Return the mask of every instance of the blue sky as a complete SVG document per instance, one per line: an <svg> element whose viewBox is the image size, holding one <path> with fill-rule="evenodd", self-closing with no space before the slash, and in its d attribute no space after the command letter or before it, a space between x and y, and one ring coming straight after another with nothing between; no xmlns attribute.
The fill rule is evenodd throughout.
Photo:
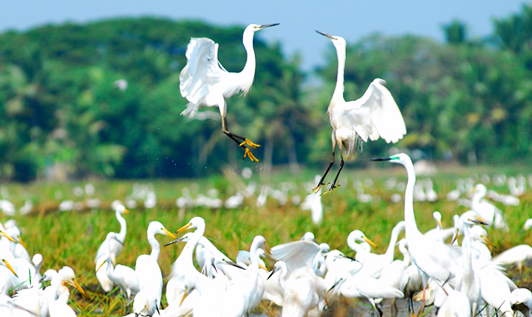
<svg viewBox="0 0 532 317"><path fill-rule="evenodd" d="M324 52L330 43L327 39L316 34L313 30L319 30L344 37L349 42L355 41L374 32L380 32L386 35L416 34L443 40L442 26L455 18L468 23L470 36L484 36L492 32L492 19L504 17L518 12L526 1L518 0L366 0L346 0L330 1L307 0L303 1L273 0L264 1L210 0L179 1L157 0L0 0L0 32L10 29L23 30L47 23L82 22L115 17L161 16L177 19L199 19L218 25L240 24L245 25L252 23L263 24L278 22L282 25L261 31L260 36L269 41L280 41L287 55L298 51L303 55L303 67L307 70L322 63Z"/></svg>

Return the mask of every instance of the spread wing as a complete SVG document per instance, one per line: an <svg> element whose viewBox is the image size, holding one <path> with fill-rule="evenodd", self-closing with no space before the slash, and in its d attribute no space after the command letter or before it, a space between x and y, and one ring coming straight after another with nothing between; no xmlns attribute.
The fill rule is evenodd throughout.
<svg viewBox="0 0 532 317"><path fill-rule="evenodd" d="M284 261L289 268L292 272L300 268L308 268L312 269L312 265L313 261L320 250L319 245L311 241L293 241L273 247L271 250L271 254L274 259L278 261Z"/></svg>
<svg viewBox="0 0 532 317"><path fill-rule="evenodd" d="M192 38L187 47L186 55L187 59L187 64L180 73L180 89L182 96L186 98L191 104L197 104L201 98L207 95L211 86L219 82L221 78L226 71L221 66L218 61L218 44L207 38Z"/></svg>
<svg viewBox="0 0 532 317"><path fill-rule="evenodd" d="M368 136L372 140L377 140L380 136L388 143L395 143L403 137L406 133L406 127L401 113L396 103L388 89L383 85L387 84L384 80L377 78L370 85L362 97L356 101L347 103L345 109L345 115L351 123L359 136L367 143Z"/></svg>

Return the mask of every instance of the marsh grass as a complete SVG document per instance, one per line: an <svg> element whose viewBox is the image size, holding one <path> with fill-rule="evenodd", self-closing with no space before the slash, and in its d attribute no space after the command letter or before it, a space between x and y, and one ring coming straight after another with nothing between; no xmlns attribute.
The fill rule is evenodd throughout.
<svg viewBox="0 0 532 317"><path fill-rule="evenodd" d="M157 220L164 224L172 233L195 216L201 216L207 221L206 235L222 252L234 258L240 249L248 249L254 236L259 234L265 236L268 247L298 239L307 231L312 231L319 242L327 242L332 249L338 249L350 255L354 255L346 245L346 239L351 230L360 229L377 244L376 253L384 253L387 247L391 230L398 221L403 220L403 202L393 203L390 199L392 193L384 188L384 180L390 177L406 182L406 174L402 168L377 168L368 170L344 171L342 186L334 191L334 195L322 196L324 207L324 221L319 227L312 223L309 213L290 203L282 206L270 198L264 208L255 207L255 196L245 200L243 207L235 210L198 208L179 210L174 203L185 187L189 187L193 196L199 192L204 193L210 188L216 187L224 200L235 192L230 182L222 177L215 177L199 180L151 181L158 198L157 208L150 210L140 207L131 211L126 217L128 229L125 245L116 262L134 268L137 256L151 252L146 238L146 230L150 221ZM15 216L31 255L41 253L44 258L41 272L49 268L58 269L68 264L76 272L77 280L87 291L86 298L73 289L70 303L80 316L121 316L131 311L118 289L105 295L94 274L94 257L99 246L105 239L107 232L120 230L114 213L109 207L113 200L122 199L132 192L133 181L95 181L96 197L102 200L102 207L95 210L57 212L58 197L80 201L86 197L75 197L71 190L76 186L84 186L87 182L56 184L6 184L12 201L20 207L26 199L33 199L35 211L25 216ZM419 229L424 232L436 226L431 213L438 209L442 214L444 227L452 227L452 216L469 210L445 199L445 194L456 187L456 178L487 172L491 175L496 172L488 169L464 170L454 169L431 177L440 199L434 203L416 202L414 206ZM520 198L520 206L505 206L497 204L506 214L510 232L489 229L488 236L494 246L493 252L498 253L512 246L524 243L532 244L531 233L521 231L524 221L532 216L531 206L532 196L530 192ZM275 173L273 187L280 182L290 181L297 184L297 189L290 192L289 196L297 194L303 199L307 193L302 183L313 180L314 171L305 171L296 176L286 173ZM159 263L166 283L173 262L180 253L183 246L162 247ZM369 178L374 181L374 187L365 190L375 197L371 203L360 203L352 186L353 180ZM529 269L525 267L518 283L530 284L531 278ZM167 236L156 236L161 245L171 241ZM508 187L488 187L502 193L508 193ZM266 305L261 305L264 312L274 312ZM252 180L259 183L259 176L254 176ZM516 272L513 268L509 272L511 276ZM163 290L163 304L167 305ZM9 217L3 216L1 220L6 221Z"/></svg>

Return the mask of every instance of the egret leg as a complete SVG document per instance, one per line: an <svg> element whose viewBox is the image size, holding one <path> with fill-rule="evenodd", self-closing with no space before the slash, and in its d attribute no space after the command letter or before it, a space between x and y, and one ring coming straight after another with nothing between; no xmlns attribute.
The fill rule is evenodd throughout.
<svg viewBox="0 0 532 317"><path fill-rule="evenodd" d="M340 167L338 172L335 178L333 183L328 191L323 194L322 195L322 196L327 194L330 192L333 194L334 189L340 186L338 185L336 185L338 178L343 168L344 164L344 161L343 156L340 152L341 160Z"/></svg>
<svg viewBox="0 0 532 317"><path fill-rule="evenodd" d="M324 180L333 165L334 165L335 161L335 152L333 147L332 157L329 165L324 174L320 180L318 185L311 191L311 194L319 191L320 190L322 185L327 185L330 183L323 183Z"/></svg>
<svg viewBox="0 0 532 317"><path fill-rule="evenodd" d="M260 145L254 143L249 140L248 139L230 132L227 128L227 124L226 117L222 115L222 132L236 142L240 147L244 148L245 152L243 158L249 157L249 158L252 162L254 161L259 162L259 160L255 157L247 146L254 148L260 147ZM241 141L237 140L240 139Z"/></svg>

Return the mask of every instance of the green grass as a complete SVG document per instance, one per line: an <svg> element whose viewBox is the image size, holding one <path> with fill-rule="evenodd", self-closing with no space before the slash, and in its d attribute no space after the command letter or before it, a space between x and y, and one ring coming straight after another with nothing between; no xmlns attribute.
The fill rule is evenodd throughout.
<svg viewBox="0 0 532 317"><path fill-rule="evenodd" d="M206 220L207 226L205 235L226 254L234 258L239 250L248 249L254 236L259 234L265 236L268 247L298 239L307 231L313 231L318 242L327 242L331 247L352 254L346 244L346 238L351 230L360 229L379 246L375 253L382 253L386 250L391 230L398 221L403 220L403 203L394 203L390 201L391 192L384 189L384 180L392 176L401 181L406 181L406 173L403 168L387 168L363 170L347 170L341 175L342 186L323 198L325 214L323 223L319 226L313 225L308 211L303 211L289 202L283 207L270 197L264 208L255 207L256 195L246 200L243 207L237 210L196 208L178 211L175 202L184 187L191 187L192 196L216 187L224 199L236 192L232 184L242 180L237 177L225 178L221 176L197 180L151 180L158 199L158 207L148 211L141 207L133 210L126 216L128 231L124 247L117 262L134 268L137 256L151 252L146 238L146 230L150 221L158 220L173 232L195 216L201 216ZM78 282L88 290L88 298L83 298L76 290L72 290L71 305L82 316L118 316L126 314L125 300L117 296L118 291L106 295L100 292L94 272L94 257L99 246L109 231L119 231L119 224L109 206L114 199L122 199L131 193L134 181L94 181L96 196L102 200L102 207L97 210L58 212L57 207L60 201L55 198L81 200L73 195L72 189L77 186L84 186L86 182L63 183L59 184L37 183L27 185L19 184L4 184L10 195L10 200L20 207L26 199L33 199L35 209L30 215L14 217L21 229L30 254L41 253L44 259L41 271L51 268L58 269L67 264L75 270ZM442 213L444 227L452 226L452 216L469 210L452 202L446 201L445 194L455 187L456 178L487 172L491 175L500 171L484 168L472 170L461 169L444 170L432 178L440 198L436 203L414 203L419 230L425 231L435 227L431 212L438 210ZM532 193L521 197L521 205L514 207L497 204L506 214L510 232L489 229L488 235L494 246L494 254L521 243L532 244L531 233L520 232L523 222L532 216ZM306 193L303 183L313 180L316 171L304 171L297 175L278 171L272 178L274 188L279 187L279 183L289 181L297 183L297 189L290 192L289 197L298 194L303 199ZM358 202L352 184L355 179L363 180L369 176L376 185L365 193L381 196L380 200L365 204ZM166 281L172 262L178 257L182 246L163 247L159 262ZM530 272L526 267L522 275L518 275L518 283L529 284L532 279ZM488 187L502 193L508 193L507 187L499 188L489 185ZM159 243L164 244L172 240L165 236L158 236ZM254 175L252 179L260 185L260 176ZM518 274L512 269L509 273L513 276ZM529 170L522 170L523 175L528 175ZM9 217L3 216L0 221L6 221Z"/></svg>

